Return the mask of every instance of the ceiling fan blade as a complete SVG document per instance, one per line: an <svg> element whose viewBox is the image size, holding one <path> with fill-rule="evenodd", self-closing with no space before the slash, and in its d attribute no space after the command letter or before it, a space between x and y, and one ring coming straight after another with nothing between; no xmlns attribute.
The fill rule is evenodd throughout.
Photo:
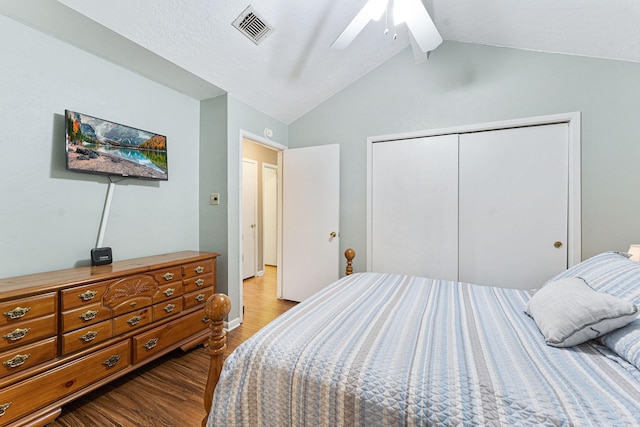
<svg viewBox="0 0 640 427"><path fill-rule="evenodd" d="M433 50L442 43L443 40L424 6L420 0L402 0L410 13L406 14L405 21L412 35L422 52L428 52Z"/></svg>
<svg viewBox="0 0 640 427"><path fill-rule="evenodd" d="M413 35L409 31L409 36L413 55L415 64L420 64L418 63L426 62L429 58L430 52L423 52L419 46Z"/></svg>
<svg viewBox="0 0 640 427"><path fill-rule="evenodd" d="M386 0L369 0L365 5L332 44L331 47L335 49L343 49L347 47L363 29L371 19L380 19L386 5Z"/></svg>

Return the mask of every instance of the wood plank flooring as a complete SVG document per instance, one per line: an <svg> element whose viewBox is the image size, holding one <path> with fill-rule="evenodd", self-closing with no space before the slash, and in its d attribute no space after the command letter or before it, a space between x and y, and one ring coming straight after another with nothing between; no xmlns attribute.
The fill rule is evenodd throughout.
<svg viewBox="0 0 640 427"><path fill-rule="evenodd" d="M62 414L48 427L79 427L98 426L102 427L181 426L199 426L204 414L203 397L209 361L205 348L200 346L186 353L179 350L174 351L125 376L106 385L63 407ZM276 267L267 267L264 276L246 280L243 285L245 312L243 325L228 333L228 344L227 355L264 325L296 304L290 301L277 300L276 295Z"/></svg>

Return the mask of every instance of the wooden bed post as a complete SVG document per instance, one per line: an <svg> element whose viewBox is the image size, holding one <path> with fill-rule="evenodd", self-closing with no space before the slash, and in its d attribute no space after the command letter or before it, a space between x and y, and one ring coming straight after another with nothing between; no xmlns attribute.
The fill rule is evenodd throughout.
<svg viewBox="0 0 640 427"><path fill-rule="evenodd" d="M353 272L352 260L353 260L355 256L355 252L353 249L349 248L347 249L346 249L344 254L347 261L346 264L346 275L351 275Z"/></svg>
<svg viewBox="0 0 640 427"><path fill-rule="evenodd" d="M208 350L211 360L205 391L204 399L204 403L206 414L202 422L202 427L206 426L209 413L211 409L214 390L218 382L224 361L224 354L226 350L226 332L224 329L224 320L230 311L231 307L231 302L227 295L220 293L210 296L205 305L205 314L211 319L210 330L210 334L208 342Z"/></svg>

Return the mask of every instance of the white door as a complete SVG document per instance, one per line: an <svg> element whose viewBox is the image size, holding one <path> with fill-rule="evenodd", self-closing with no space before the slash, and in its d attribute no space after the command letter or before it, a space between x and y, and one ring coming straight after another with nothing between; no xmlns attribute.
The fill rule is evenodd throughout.
<svg viewBox="0 0 640 427"><path fill-rule="evenodd" d="M242 251L243 279L256 276L257 248L257 162L247 159L243 159L242 178Z"/></svg>
<svg viewBox="0 0 640 427"><path fill-rule="evenodd" d="M320 146L285 150L282 154L282 261L278 268L282 271L281 286L281 297L288 300L302 301L339 278L339 205L340 171L339 144Z"/></svg>
<svg viewBox="0 0 640 427"><path fill-rule="evenodd" d="M264 251L263 249L264 264L273 266L277 266L277 220L278 198L277 189L278 185L277 180L278 174L276 165L263 164L263 240Z"/></svg>
<svg viewBox="0 0 640 427"><path fill-rule="evenodd" d="M406 274L457 281L458 237L458 172L458 135L446 135L405 140L375 143L372 148L372 162L373 166L371 231L372 235L371 271Z"/></svg>
<svg viewBox="0 0 640 427"><path fill-rule="evenodd" d="M460 134L459 161L459 210L460 214L459 243L459 281L515 288L537 288L549 278L567 268L568 216L568 124L556 124L465 134Z"/></svg>

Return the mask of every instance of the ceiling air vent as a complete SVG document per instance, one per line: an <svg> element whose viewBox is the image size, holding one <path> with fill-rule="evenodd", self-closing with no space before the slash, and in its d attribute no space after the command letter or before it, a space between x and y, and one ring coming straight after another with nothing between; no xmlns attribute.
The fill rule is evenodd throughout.
<svg viewBox="0 0 640 427"><path fill-rule="evenodd" d="M261 43L266 37L274 31L255 10L250 4L235 20L232 24L235 27L257 45Z"/></svg>

